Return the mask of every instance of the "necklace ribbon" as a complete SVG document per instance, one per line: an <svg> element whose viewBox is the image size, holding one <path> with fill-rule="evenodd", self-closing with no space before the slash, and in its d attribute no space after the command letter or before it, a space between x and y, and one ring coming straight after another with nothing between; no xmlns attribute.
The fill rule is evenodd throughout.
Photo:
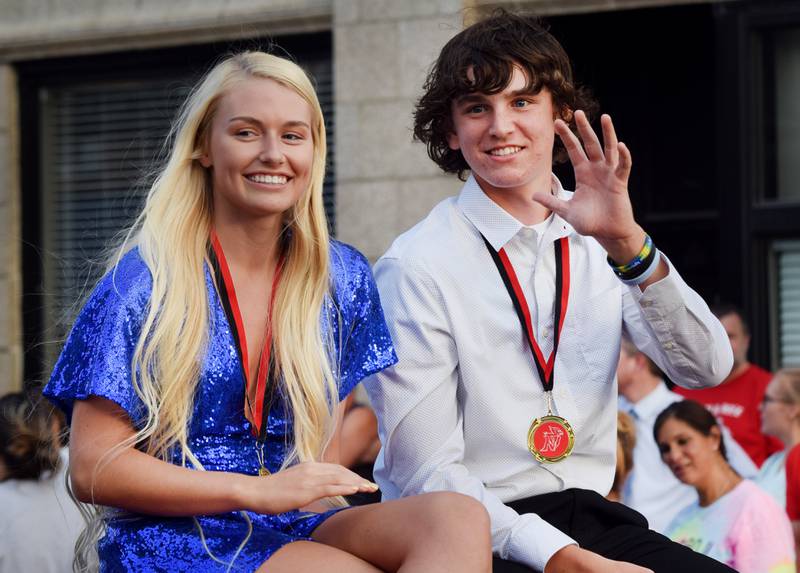
<svg viewBox="0 0 800 573"><path fill-rule="evenodd" d="M556 269L555 285L554 332L553 348L549 358L545 358L535 338L528 304L513 267L504 249L496 251L484 236L483 239L502 278L504 284L508 292L532 353L533 360L546 393L552 391L554 384L554 365L568 304L570 281L569 248L568 237L563 237L554 242Z"/></svg>
<svg viewBox="0 0 800 573"><path fill-rule="evenodd" d="M272 320L275 297L284 263L284 256L280 257L275 270L272 285L264 344L259 359L256 375L253 404L250 399L250 395L252 384L250 379L248 349L242 317L229 267L217 235L212 231L209 255L223 307L230 325L239 357L245 384L245 415L252 425L252 432L261 444L265 441L268 417L275 385L274 361L272 355Z"/></svg>
<svg viewBox="0 0 800 573"><path fill-rule="evenodd" d="M546 360L535 338L530 311L523 291L513 267L504 249L496 251L484 236L485 245L489 251L512 301L515 310L531 350L532 357L544 389L547 402L547 415L533 420L528 432L527 445L530 452L539 462L550 463L559 461L570 455L574 445L574 431L566 419L552 413L552 391L554 384L554 365L568 304L570 281L569 248L568 237L563 237L554 242L555 258L556 263L553 350Z"/></svg>

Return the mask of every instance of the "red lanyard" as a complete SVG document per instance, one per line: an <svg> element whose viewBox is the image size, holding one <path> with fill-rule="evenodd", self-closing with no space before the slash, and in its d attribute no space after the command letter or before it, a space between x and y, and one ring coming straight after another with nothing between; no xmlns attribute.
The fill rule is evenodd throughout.
<svg viewBox="0 0 800 573"><path fill-rule="evenodd" d="M253 425L253 434L263 441L266 436L267 423L264 418L269 416L269 409L275 384L274 363L272 359L272 320L275 297L283 267L284 257L280 258L277 264L272 283L268 318L264 344L262 349L256 374L254 407L250 404L249 395L251 385L250 381L248 352L245 329L232 278L223 250L216 233L212 230L209 254L220 294L221 301L230 325L240 359L245 385L245 414Z"/></svg>
<svg viewBox="0 0 800 573"><path fill-rule="evenodd" d="M504 249L496 252L487 239L483 237L485 243L496 265L511 299L532 353L533 359L545 391L552 391L554 384L554 364L568 304L570 285L569 244L566 236L554 242L556 269L555 283L554 334L553 350L546 360L535 338L528 304L513 267Z"/></svg>

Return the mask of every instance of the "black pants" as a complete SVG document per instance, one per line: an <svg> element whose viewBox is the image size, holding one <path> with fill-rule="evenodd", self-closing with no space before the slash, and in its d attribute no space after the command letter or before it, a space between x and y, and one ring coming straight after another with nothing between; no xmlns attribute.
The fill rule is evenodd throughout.
<svg viewBox="0 0 800 573"><path fill-rule="evenodd" d="M629 562L651 569L657 573L730 573L734 570L712 559L691 550L649 529L646 519L639 513L621 504L609 501L591 490L570 489L565 491L536 496L506 504L519 513L535 513L573 539L583 548L610 559ZM493 573L531 573L532 569L517 563L495 558L493 565Z"/></svg>

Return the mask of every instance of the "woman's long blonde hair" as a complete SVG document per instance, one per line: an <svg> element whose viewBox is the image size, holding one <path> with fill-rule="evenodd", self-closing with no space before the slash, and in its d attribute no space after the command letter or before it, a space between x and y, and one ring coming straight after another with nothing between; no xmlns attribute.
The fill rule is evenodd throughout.
<svg viewBox="0 0 800 573"><path fill-rule="evenodd" d="M208 299L205 277L209 237L212 225L212 194L210 173L199 163L207 147L212 120L221 98L243 80L254 78L272 79L298 93L311 106L314 153L309 188L285 215L285 262L276 295L273 315L274 351L280 387L290 406L294 439L283 465L320 459L333 431L338 395L336 380L331 365L331 341L320 325L321 308L329 287L329 240L322 193L326 161L326 137L322 112L310 79L299 66L287 60L261 52L246 52L232 56L219 63L202 79L189 96L170 132L171 149L166 162L153 182L143 208L111 263L116 264L125 253L136 246L152 277L152 293L131 365L134 388L146 407L147 417L142 428L113 452L136 445L157 458L169 461L178 450L185 465L203 469L188 444L188 424L207 346L209 326Z"/></svg>

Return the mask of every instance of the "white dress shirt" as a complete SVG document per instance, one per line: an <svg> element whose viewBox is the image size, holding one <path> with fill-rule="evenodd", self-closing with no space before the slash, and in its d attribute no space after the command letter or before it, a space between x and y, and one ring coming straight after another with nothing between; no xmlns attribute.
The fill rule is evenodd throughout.
<svg viewBox="0 0 800 573"><path fill-rule="evenodd" d="M556 214L537 228L526 227L486 196L472 177L457 197L440 202L424 220L398 238L374 268L384 310L399 359L398 364L365 381L378 417L382 448L374 472L386 500L431 491L449 490L471 495L484 503L491 517L494 553L540 570L557 550L576 542L534 514L520 515L503 503L569 488L584 488L607 494L615 469L617 392L615 373L623 331L673 379L690 388L717 384L729 373L733 357L725 331L698 295L688 287L670 265L669 276L642 291L622 284L607 265L605 252L595 240L578 234ZM552 349L555 258L552 243L560 237L569 237L571 282L568 307L555 363L554 410L569 421L575 432L575 448L567 459L550 465L537 462L526 448L527 433L532 420L547 413L546 401L531 353L509 296L479 232L498 250L505 246L530 306L535 334L546 356ZM553 177L554 192L566 199L571 197Z"/></svg>
<svg viewBox="0 0 800 573"><path fill-rule="evenodd" d="M651 529L663 533L681 510L698 502L698 496L695 488L680 482L663 462L653 434L654 423L658 415L669 405L684 398L671 391L662 383L636 403L632 403L623 396L619 396L619 407L632 417L636 431L636 442L633 454L633 469L624 484L622 502L645 516ZM733 468L743 477L750 478L756 474L757 468L747 454L732 437L728 429L720 422L728 460Z"/></svg>

